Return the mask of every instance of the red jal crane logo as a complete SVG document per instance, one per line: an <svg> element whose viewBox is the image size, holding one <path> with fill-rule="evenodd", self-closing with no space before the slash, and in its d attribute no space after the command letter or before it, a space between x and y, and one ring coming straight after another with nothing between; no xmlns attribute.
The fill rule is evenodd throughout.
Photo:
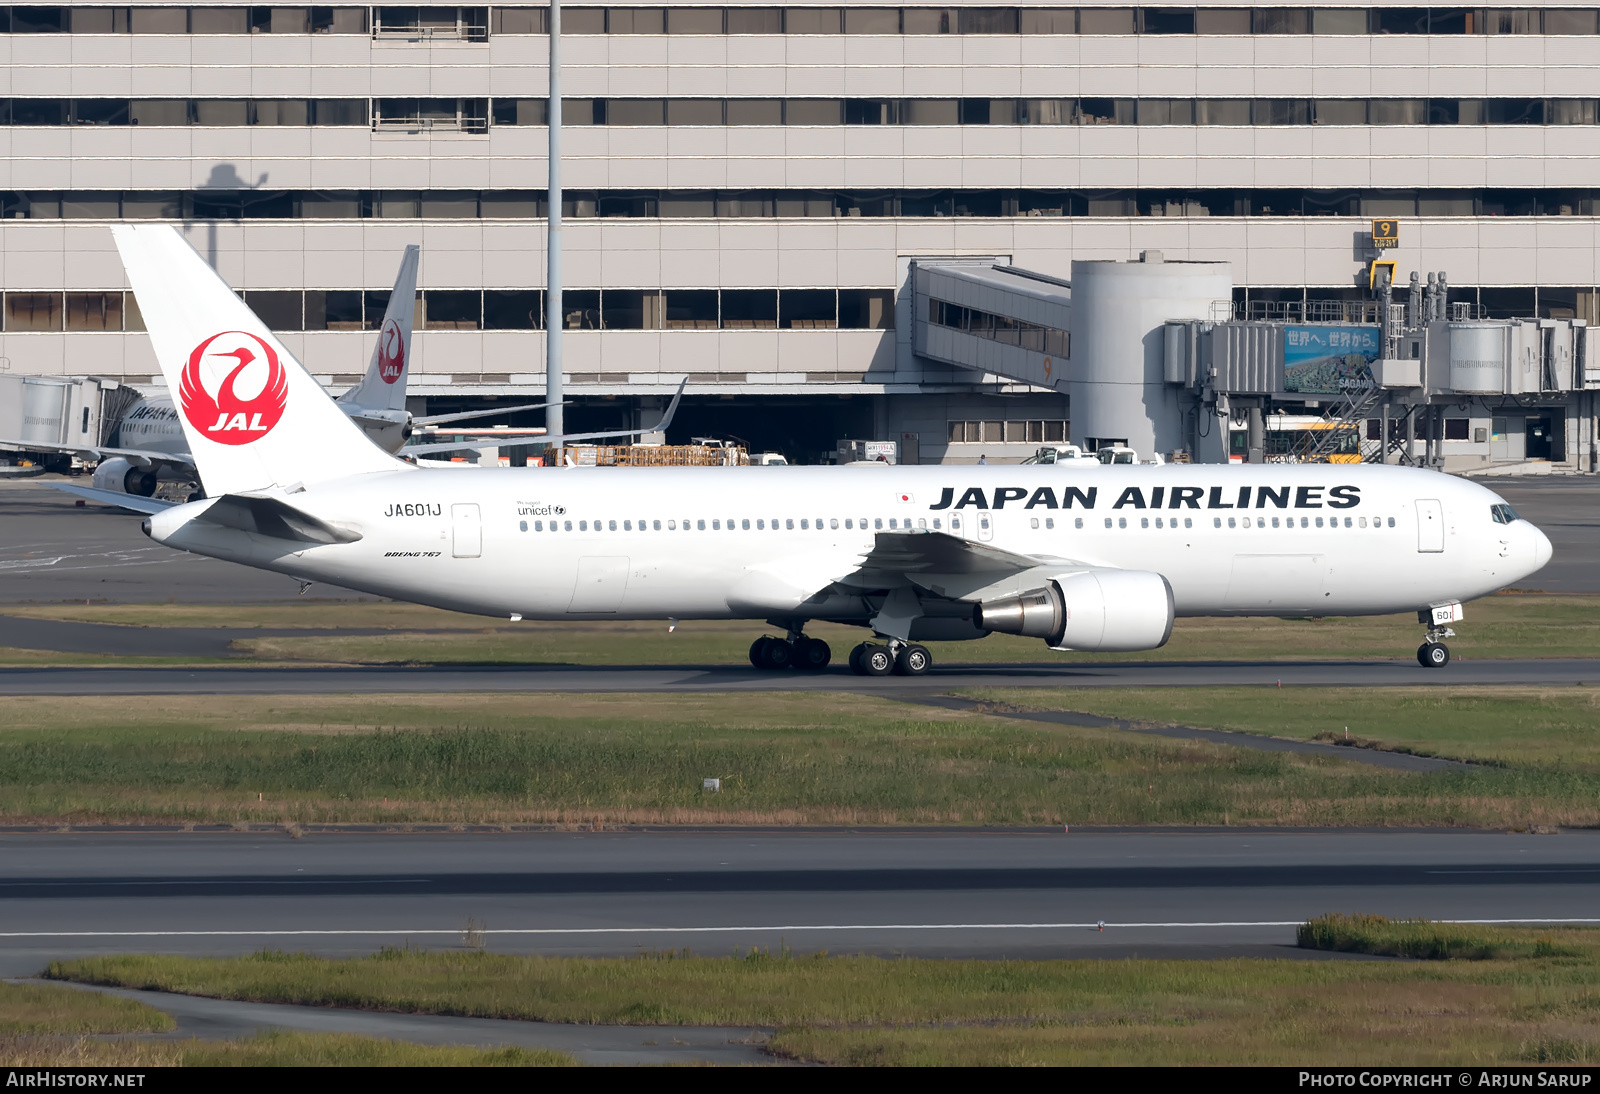
<svg viewBox="0 0 1600 1094"><path fill-rule="evenodd" d="M287 403L287 376L275 350L259 337L239 330L216 333L199 344L191 353L179 384L179 401L190 424L204 436L222 445L244 445L263 437L281 420Z"/></svg>
<svg viewBox="0 0 1600 1094"><path fill-rule="evenodd" d="M396 320L390 319L385 321L379 340L379 375L386 384L392 385L400 379L405 363L405 343Z"/></svg>

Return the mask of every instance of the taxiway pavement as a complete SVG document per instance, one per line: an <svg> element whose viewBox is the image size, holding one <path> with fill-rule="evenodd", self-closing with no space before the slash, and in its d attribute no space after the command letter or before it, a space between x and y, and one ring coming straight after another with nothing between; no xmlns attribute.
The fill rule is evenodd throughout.
<svg viewBox="0 0 1600 1094"><path fill-rule="evenodd" d="M1444 685L1593 686L1600 683L1600 659L1504 660L1458 661L1442 670L1424 669L1411 659L1402 661L1290 662L1159 662L966 665L935 669L923 677L862 678L839 665L819 673L796 672L762 673L747 667L625 667L599 666L509 667L377 666L260 668L139 666L0 669L0 695L321 694L387 694L515 692L679 692L824 691L875 694L923 694L975 687L1409 686Z"/></svg>
<svg viewBox="0 0 1600 1094"><path fill-rule="evenodd" d="M750 946L815 951L991 957L1296 955L1295 924L1332 911L1476 921L1596 922L1600 914L1600 831L1541 835L1445 830L1051 831L770 830L472 834L125 833L13 833L0 835L0 975L34 975L52 959L107 953L237 954L268 948L335 955L369 953L386 944L461 948L471 918L493 952L597 955L684 948L715 955Z"/></svg>

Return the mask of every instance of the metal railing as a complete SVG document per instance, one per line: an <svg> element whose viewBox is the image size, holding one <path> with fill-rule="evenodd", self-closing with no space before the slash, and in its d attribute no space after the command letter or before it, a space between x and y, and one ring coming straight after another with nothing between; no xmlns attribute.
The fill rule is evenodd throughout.
<svg viewBox="0 0 1600 1094"><path fill-rule="evenodd" d="M1312 300L1248 300L1235 306L1235 317L1242 320L1315 323L1379 324L1382 304L1376 301Z"/></svg>
<svg viewBox="0 0 1600 1094"><path fill-rule="evenodd" d="M371 127L376 131L486 133L488 129L488 119L462 116L452 118L416 116L398 117L375 117Z"/></svg>
<svg viewBox="0 0 1600 1094"><path fill-rule="evenodd" d="M472 42L487 42L489 34L488 26L460 22L455 25L426 26L420 25L380 25L375 22L372 31L373 39L390 41L441 42L467 41Z"/></svg>

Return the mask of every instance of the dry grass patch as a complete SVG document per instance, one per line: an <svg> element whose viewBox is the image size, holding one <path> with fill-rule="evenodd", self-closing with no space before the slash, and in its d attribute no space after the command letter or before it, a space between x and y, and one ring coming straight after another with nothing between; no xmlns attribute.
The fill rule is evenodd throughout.
<svg viewBox="0 0 1600 1094"><path fill-rule="evenodd" d="M655 954L619 959L551 958L388 949L369 958L335 960L270 952L233 960L134 956L76 961L51 967L55 976L240 999L578 1023L693 1024L778 1027L771 1049L794 1059L840 1064L1096 1064L1451 1065L1594 1060L1600 1039L1600 995L1595 988L1600 932L1578 929L1549 932L1559 954L1523 944L1522 931L1495 928L1491 935L1499 954L1485 959L1381 962L1260 960L969 961L753 954L731 957Z"/></svg>
<svg viewBox="0 0 1600 1094"><path fill-rule="evenodd" d="M173 1020L163 1012L129 999L48 984L0 982L0 1035L146 1033L170 1031L176 1027Z"/></svg>
<svg viewBox="0 0 1600 1094"><path fill-rule="evenodd" d="M657 824L1234 824L1522 826L1600 824L1600 777L1577 765L1426 773L1396 772L1328 757L1271 753L1108 730L1058 727L853 695L761 694L390 696L173 696L153 705L112 697L12 699L0 738L0 819L7 823L395 823L594 825ZM722 793L703 793L706 777L722 779ZM1146 702L1150 693L1131 692L1128 702Z"/></svg>
<svg viewBox="0 0 1600 1094"><path fill-rule="evenodd" d="M1521 768L1541 768L1588 780L1600 773L1600 687L1475 687L1465 684L1451 687L1317 688L1202 687L1177 689L974 689L961 693L997 704L997 709L1077 711L1161 725L1178 724L1343 744L1347 727L1350 743Z"/></svg>

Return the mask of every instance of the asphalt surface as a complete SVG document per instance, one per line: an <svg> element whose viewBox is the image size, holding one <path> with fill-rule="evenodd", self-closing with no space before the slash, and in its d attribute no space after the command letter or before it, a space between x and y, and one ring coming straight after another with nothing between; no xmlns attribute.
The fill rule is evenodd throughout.
<svg viewBox="0 0 1600 1094"><path fill-rule="evenodd" d="M87 479L52 476L33 479L0 479L0 604L69 602L89 599L114 603L259 603L299 599L300 582L286 576L172 550L150 541L140 530L141 516L117 508L80 500L44 485L47 480L87 483ZM316 585L311 595L319 599L380 599L332 586Z"/></svg>
<svg viewBox="0 0 1600 1094"><path fill-rule="evenodd" d="M0 834L0 975L33 976L52 959L107 953L239 954L267 948L335 955L370 953L385 944L462 948L469 919L481 924L491 952L608 955L667 949L722 955L743 948L975 957L1294 956L1295 924L1331 911L1462 920L1595 922L1600 915L1600 832L1530 835L1448 830L1310 831L699 831L479 834L78 834Z"/></svg>
<svg viewBox="0 0 1600 1094"><path fill-rule="evenodd" d="M959 666L934 670L924 677L860 678L837 666L821 673L761 673L747 667L442 667L356 666L323 668L177 667L0 668L0 695L325 694L384 694L522 692L696 692L821 691L890 695L934 694L960 688L1045 687L1337 686L1508 685L1576 686L1600 684L1600 659L1454 662L1443 670L1425 669L1411 659L1402 661L1298 662L1152 662Z"/></svg>
<svg viewBox="0 0 1600 1094"><path fill-rule="evenodd" d="M770 1038L772 1030L744 1027L604 1026L388 1013L338 1008L255 1003L69 983L75 989L128 998L166 1012L174 1018L178 1029L158 1039L222 1040L248 1037L267 1029L349 1034L433 1045L463 1045L487 1048L506 1046L553 1049L570 1053L581 1063L591 1065L645 1065L678 1064L755 1065L781 1063L759 1047Z"/></svg>
<svg viewBox="0 0 1600 1094"><path fill-rule="evenodd" d="M1515 478L1487 478L1474 480L1501 495L1518 513L1539 527L1551 541L1554 551L1550 564L1524 581L1526 588L1556 593L1575 592L1587 593L1600 592L1600 507L1600 475Z"/></svg>

